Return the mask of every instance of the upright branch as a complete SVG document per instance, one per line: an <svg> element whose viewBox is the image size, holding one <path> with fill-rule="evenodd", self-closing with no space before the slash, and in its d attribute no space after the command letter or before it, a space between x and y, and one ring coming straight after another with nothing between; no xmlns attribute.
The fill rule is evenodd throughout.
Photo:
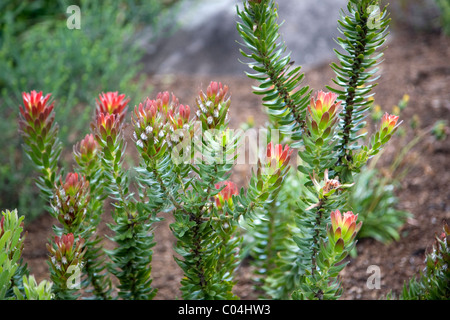
<svg viewBox="0 0 450 320"><path fill-rule="evenodd" d="M342 11L338 29L343 34L344 38L338 38L337 42L342 48L344 52L335 51L340 64L332 63L331 66L337 76L333 81L340 89L329 87L327 88L339 95L338 100L342 101L343 110L341 114L342 119L339 125L341 133L340 142L335 146L338 153L338 160L333 169L338 172L343 180L347 182L352 180L351 169L353 162L353 151L360 148L358 141L362 136L359 131L365 126L364 120L371 105L369 97L374 96L371 92L376 84L371 83L379 79L376 75L382 54L379 49L385 41L389 21L386 8L380 9L378 0L349 0L347 7L348 11L347 15Z"/></svg>
<svg viewBox="0 0 450 320"><path fill-rule="evenodd" d="M256 73L246 73L249 77L260 82L259 87L255 88L255 94L263 95L263 103L267 108L269 116L274 122L275 126L279 128L294 141L299 141L302 133L306 129L305 114L310 95L309 86L300 86L305 75L300 72L301 66L292 68L294 63L290 58L290 54L286 54L287 47L280 39L278 17L275 1L271 0L263 0L261 1L245 1L243 9L237 13L241 20L237 24L237 28L243 42L242 46L249 51L240 50L243 56L251 60L248 64Z"/></svg>
<svg viewBox="0 0 450 320"><path fill-rule="evenodd" d="M110 229L114 232L113 241L117 243L117 247L112 250L105 250L112 262L108 266L109 271L119 279L119 296L126 299L145 300L153 298L156 293L155 289L151 287L152 280L151 275L152 248L155 244L151 233L152 223L156 221L154 213L148 212L143 204L137 203L133 193L129 191L129 185L128 172L123 166L126 145L124 137L124 120L127 108L128 99L116 92L100 96L100 101L97 102L96 117L91 126L96 140L100 147L101 153L102 169L104 173L104 187L112 201L114 224L109 224Z"/></svg>
<svg viewBox="0 0 450 320"><path fill-rule="evenodd" d="M51 93L43 96L42 92L37 92L33 90L29 93L22 93L23 101L23 106L19 106L20 112L19 126L24 142L24 149L29 158L32 160L40 175L35 182L48 203L53 197L53 190L55 182L58 181L59 168L58 163L62 148L61 143L58 138L58 126L55 122L54 103L50 103Z"/></svg>

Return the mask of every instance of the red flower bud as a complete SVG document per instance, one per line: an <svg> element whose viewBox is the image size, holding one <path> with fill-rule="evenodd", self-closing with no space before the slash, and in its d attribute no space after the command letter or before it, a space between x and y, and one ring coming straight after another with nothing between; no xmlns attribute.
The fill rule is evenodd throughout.
<svg viewBox="0 0 450 320"><path fill-rule="evenodd" d="M397 124L399 117L394 115L389 114L386 112L382 117L380 129L381 135L383 137L388 134L392 133L392 132L395 128Z"/></svg>
<svg viewBox="0 0 450 320"><path fill-rule="evenodd" d="M56 236L54 238L53 244L46 244L51 258L50 263L55 274L55 280L65 282L69 276L74 272L70 270L70 274L66 274L70 266L77 266L81 268L81 260L85 252L83 249L84 239L80 237L76 240L72 232L61 236L62 237Z"/></svg>
<svg viewBox="0 0 450 320"><path fill-rule="evenodd" d="M291 155L293 151L287 144L283 147L280 143L274 146L273 142L270 142L267 147L267 154L266 152L268 166L269 164L271 167L274 163L277 169L285 166L290 160Z"/></svg>
<svg viewBox="0 0 450 320"><path fill-rule="evenodd" d="M92 129L95 133L95 137L98 143L101 143L102 141L106 141L108 136L115 140L122 127L120 116L112 114L101 113L97 115L96 123L95 121L92 125Z"/></svg>
<svg viewBox="0 0 450 320"><path fill-rule="evenodd" d="M94 134L87 134L83 140L79 143L79 150L80 154L89 158L91 157L97 152L98 148L98 144L93 135Z"/></svg>
<svg viewBox="0 0 450 320"><path fill-rule="evenodd" d="M98 99L96 99L96 105L97 103L96 112L97 116L102 113L107 114L115 114L120 120L122 122L125 116L127 109L127 105L130 99L125 99L125 94L118 94L118 92L109 92L100 94Z"/></svg>
<svg viewBox="0 0 450 320"><path fill-rule="evenodd" d="M34 90L29 93L22 92L23 106L19 106L21 117L19 124L21 130L25 133L36 135L44 134L45 135L49 132L54 120L53 107L54 109L54 103L48 104L51 94L47 94L44 98L42 91L38 93Z"/></svg>
<svg viewBox="0 0 450 320"><path fill-rule="evenodd" d="M332 229L328 230L333 234L328 234L336 241L340 238L342 238L345 244L354 239L357 233L361 229L362 221L357 226L356 223L358 216L352 213L351 211L345 212L342 216L339 210L331 211L331 225Z"/></svg>
<svg viewBox="0 0 450 320"><path fill-rule="evenodd" d="M318 126L323 129L332 125L337 122L337 115L341 109L341 101L336 102L338 95L332 92L327 92L319 91L317 94L315 99L311 98L310 104L308 106L309 113L311 117L311 121L314 122L314 126L320 125Z"/></svg>
<svg viewBox="0 0 450 320"><path fill-rule="evenodd" d="M239 192L236 184L230 181L224 181L216 184L215 185L216 190L217 189L221 189L224 185L225 186L215 197L215 202L216 206L218 209L222 209L225 204L226 203L227 203L229 208L233 207L232 195L238 195Z"/></svg>

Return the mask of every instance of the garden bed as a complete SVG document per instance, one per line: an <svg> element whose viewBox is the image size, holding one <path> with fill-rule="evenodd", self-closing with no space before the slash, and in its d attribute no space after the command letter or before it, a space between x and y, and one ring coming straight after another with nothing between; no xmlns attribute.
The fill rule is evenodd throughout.
<svg viewBox="0 0 450 320"><path fill-rule="evenodd" d="M450 155L449 138L437 142L430 134L408 153L404 164L409 170L396 192L398 199L398 208L411 212L414 216L402 227L400 240L386 245L371 239L361 239L357 245L357 257L350 259L350 263L341 274L344 288L342 299L383 299L390 290L398 293L406 281L423 269L424 253L431 247L436 233L441 231L443 218L450 221L450 173L448 166ZM382 160L378 164L380 168L386 168L396 154L413 136L408 125L415 114L420 120L420 127L425 128L440 120L450 121L450 39L438 34L397 34L395 41L390 41L385 52L385 60L381 65L382 77L378 80L379 84L375 89L375 99L384 111L391 111L405 93L410 96L409 105L402 113L407 138L397 137L389 142ZM229 86L232 96L232 104L230 110L230 127L235 128L252 118L256 126L263 124L266 120L259 96L252 94L252 86L256 84L244 75L187 76L189 75L151 75L148 80L153 87L152 95L159 91L172 91L183 104L195 105L195 97L199 89L205 89L211 80L219 81ZM155 299L171 299L180 298L179 283L182 272L173 259L174 238L167 226L173 221L169 213L160 215L166 219L157 224L154 253L152 266L153 286L159 289ZM28 225L23 258L38 281L49 278L46 243L52 232L51 227L55 220L46 213ZM325 90L325 84L332 85L333 72L327 63L305 71L306 82L315 90ZM252 290L251 271L248 261L244 260L238 272L235 292L243 299L255 299L258 295ZM369 274L366 269L371 265L379 266L381 271L381 289L369 289L366 284ZM233 177L237 185L247 185L249 174L249 167L237 165ZM133 145L129 143L129 149L133 149Z"/></svg>

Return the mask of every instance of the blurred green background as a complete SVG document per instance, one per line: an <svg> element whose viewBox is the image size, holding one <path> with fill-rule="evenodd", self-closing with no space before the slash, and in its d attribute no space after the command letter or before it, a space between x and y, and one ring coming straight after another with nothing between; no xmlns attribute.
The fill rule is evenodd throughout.
<svg viewBox="0 0 450 320"><path fill-rule="evenodd" d="M66 152L62 165L67 165L71 160L72 145L87 133L95 105L95 100L101 92L118 91L131 98L130 105L133 106L152 90L146 86L145 79L139 76L144 51L138 45L138 36L149 32L154 39L173 31L176 27L171 21L180 0L106 0L98 1L76 0L1 0L0 5L0 118L0 209L18 209L21 215L26 215L26 221L30 222L43 211L44 206L31 178L35 176L32 164L23 152L17 124L19 106L22 102L21 94L32 90L43 91L44 95L50 92L55 103L56 120L60 127L60 138ZM71 29L67 28L67 19L73 12L66 13L69 5L79 5L81 16L81 29Z"/></svg>

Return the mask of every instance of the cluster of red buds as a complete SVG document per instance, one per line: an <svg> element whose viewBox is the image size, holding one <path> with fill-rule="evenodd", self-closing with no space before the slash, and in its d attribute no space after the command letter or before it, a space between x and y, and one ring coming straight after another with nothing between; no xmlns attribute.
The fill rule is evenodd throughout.
<svg viewBox="0 0 450 320"><path fill-rule="evenodd" d="M115 141L122 129L127 109L127 105L130 99L126 99L124 94L119 95L118 92L109 92L99 95L96 106L96 118L91 125L92 132L94 133L95 138L99 144L103 145L110 140L111 142Z"/></svg>
<svg viewBox="0 0 450 320"><path fill-rule="evenodd" d="M273 174L281 175L285 168L287 168L293 151L288 145L284 146L280 144L273 145L275 144L271 141L267 146L265 159L261 159L265 162L265 174L270 175L275 175Z"/></svg>
<svg viewBox="0 0 450 320"><path fill-rule="evenodd" d="M120 122L124 121L127 110L127 105L130 99L125 97L125 94L118 94L118 92L106 92L108 93L103 93L99 95L99 99L96 99L96 116L99 116L101 114L114 114L118 118Z"/></svg>
<svg viewBox="0 0 450 320"><path fill-rule="evenodd" d="M383 116L381 121L380 132L380 138L382 141L385 137L390 136L394 133L400 123L397 124L399 117L394 115L389 114L386 112Z"/></svg>
<svg viewBox="0 0 450 320"><path fill-rule="evenodd" d="M331 226L329 226L327 232L329 240L335 247L338 251L342 251L347 245L351 245L362 225L362 221L357 224L358 215L353 214L353 212L349 211L342 214L339 210L331 211Z"/></svg>
<svg viewBox="0 0 450 320"><path fill-rule="evenodd" d="M233 200L232 196L234 195L238 195L239 191L237 186L234 182L228 181L224 181L216 184L215 183L215 188L219 190L221 189L221 190L218 194L214 196L216 208L220 210L226 205L231 209L233 208Z"/></svg>
<svg viewBox="0 0 450 320"><path fill-rule="evenodd" d="M65 230L76 231L85 219L87 212L87 207L90 198L89 189L89 182L82 176L76 173L68 173L64 182L60 179L59 187L57 184L55 191L55 196L52 205L56 216L59 222L63 225Z"/></svg>
<svg viewBox="0 0 450 320"><path fill-rule="evenodd" d="M75 145L73 151L77 163L82 164L80 163L88 164L95 160L99 147L98 143L95 138L93 134L86 134L85 138Z"/></svg>
<svg viewBox="0 0 450 320"><path fill-rule="evenodd" d="M203 130L214 129L220 129L228 120L228 112L231 102L228 92L229 90L227 85L222 85L222 83L212 81L208 87L207 86L206 94L202 91L200 91L197 101L197 105L198 109L196 113L197 119L201 121Z"/></svg>
<svg viewBox="0 0 450 320"><path fill-rule="evenodd" d="M389 114L386 112L383 116L381 120L380 128L371 138L371 142L372 148L371 153L376 154L380 150L381 146L387 143L398 128L402 121L398 122L399 117L395 115ZM361 155L365 155L364 153Z"/></svg>
<svg viewBox="0 0 450 320"><path fill-rule="evenodd" d="M82 269L82 259L85 253L84 247L84 239L79 236L77 241L72 233L67 233L69 234L54 237L53 243L47 244L47 248L50 254L50 265L54 274L53 280L65 286L69 277L75 272L74 268Z"/></svg>
<svg viewBox="0 0 450 320"><path fill-rule="evenodd" d="M19 121L20 130L28 135L33 136L41 136L45 137L50 131L54 121L54 111L53 113L54 103L49 103L51 93L43 97L42 91L38 93L34 90L29 93L22 93L23 102L23 106L19 106L20 110L21 118Z"/></svg>
<svg viewBox="0 0 450 320"><path fill-rule="evenodd" d="M132 119L134 127L133 137L137 146L140 151L150 157L153 157L166 149L166 147L171 147L184 141L185 135L189 135L189 140L193 134L192 123L190 120L190 106L179 104L179 101L174 94L167 92L160 92L154 100L147 98L145 102L135 107L134 114Z"/></svg>
<svg viewBox="0 0 450 320"><path fill-rule="evenodd" d="M318 138L321 137L323 141L330 135L331 131L336 123L338 122L339 118L338 116L342 108L341 101L336 102L337 94L331 92L327 92L319 91L317 94L315 99L311 98L310 104L308 106L309 115L306 119L308 128L311 135Z"/></svg>

